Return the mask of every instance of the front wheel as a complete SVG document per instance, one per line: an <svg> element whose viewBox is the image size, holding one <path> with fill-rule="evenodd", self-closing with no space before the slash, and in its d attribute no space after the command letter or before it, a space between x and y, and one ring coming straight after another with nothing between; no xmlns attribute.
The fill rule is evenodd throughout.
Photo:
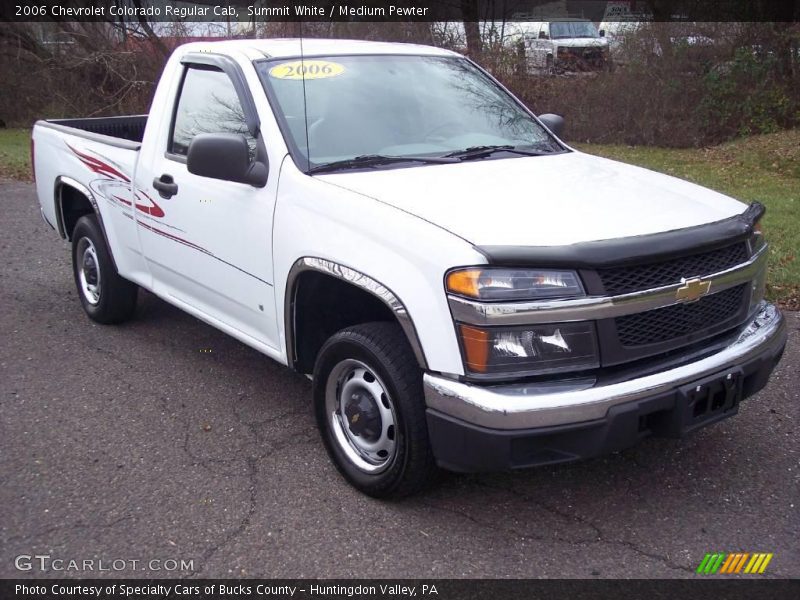
<svg viewBox="0 0 800 600"><path fill-rule="evenodd" d="M344 329L330 338L320 351L314 370L314 394L316 419L329 455L340 472L354 487L371 496L384 498L405 496L421 490L431 482L437 471L430 447L426 422L421 373L407 340L398 324L381 322L364 324Z"/></svg>

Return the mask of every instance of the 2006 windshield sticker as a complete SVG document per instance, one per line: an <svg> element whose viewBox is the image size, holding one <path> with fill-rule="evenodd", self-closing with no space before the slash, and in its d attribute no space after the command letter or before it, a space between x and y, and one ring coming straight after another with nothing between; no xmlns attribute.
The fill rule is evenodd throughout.
<svg viewBox="0 0 800 600"><path fill-rule="evenodd" d="M304 79L319 79L333 77L340 75L345 72L345 67L339 63L323 60L299 60L280 64L270 69L269 74L271 77L279 79L292 79L297 80Z"/></svg>

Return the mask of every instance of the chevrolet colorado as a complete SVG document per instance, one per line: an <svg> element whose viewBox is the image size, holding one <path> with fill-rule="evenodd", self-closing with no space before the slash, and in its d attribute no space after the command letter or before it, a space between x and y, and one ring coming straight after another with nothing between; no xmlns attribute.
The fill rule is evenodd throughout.
<svg viewBox="0 0 800 600"><path fill-rule="evenodd" d="M459 54L426 46L327 40L237 40L179 46L164 69L148 116L37 121L32 134L33 165L42 216L71 246L75 282L84 311L98 323L119 323L133 316L140 287L313 379L313 407L325 446L335 466L358 490L381 498L413 493L429 483L439 467L462 472L520 468L585 458L628 447L646 436L680 436L735 414L741 401L765 386L787 340L782 313L763 299L767 249L758 221L765 210L681 180L575 151L557 137L564 121L554 115L535 116L484 70Z"/></svg>

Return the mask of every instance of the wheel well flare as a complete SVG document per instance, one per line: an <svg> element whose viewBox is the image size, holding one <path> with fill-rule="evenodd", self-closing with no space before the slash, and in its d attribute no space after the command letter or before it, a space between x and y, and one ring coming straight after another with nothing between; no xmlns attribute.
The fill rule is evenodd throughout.
<svg viewBox="0 0 800 600"><path fill-rule="evenodd" d="M327 260L315 258L304 258L297 261L292 268L287 281L285 313L287 355L289 366L302 373L311 373L319 350L328 338L341 329L366 322L387 321L397 322L403 329L421 367L426 368L425 358L415 328L405 307L391 290L363 273Z"/></svg>

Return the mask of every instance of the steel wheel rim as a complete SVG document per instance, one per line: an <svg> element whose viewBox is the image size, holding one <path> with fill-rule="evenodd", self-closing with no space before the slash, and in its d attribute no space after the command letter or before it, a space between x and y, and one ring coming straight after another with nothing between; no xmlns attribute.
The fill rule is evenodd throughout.
<svg viewBox="0 0 800 600"><path fill-rule="evenodd" d="M78 242L76 255L78 262L78 276L80 284L80 290L85 300L93 306L99 304L101 293L101 277L98 258L97 251L92 241L83 236Z"/></svg>
<svg viewBox="0 0 800 600"><path fill-rule="evenodd" d="M392 400L387 387L368 365L353 359L345 359L334 367L327 381L325 399L326 414L336 443L353 465L363 472L374 474L384 471L393 463L397 453L397 420Z"/></svg>

